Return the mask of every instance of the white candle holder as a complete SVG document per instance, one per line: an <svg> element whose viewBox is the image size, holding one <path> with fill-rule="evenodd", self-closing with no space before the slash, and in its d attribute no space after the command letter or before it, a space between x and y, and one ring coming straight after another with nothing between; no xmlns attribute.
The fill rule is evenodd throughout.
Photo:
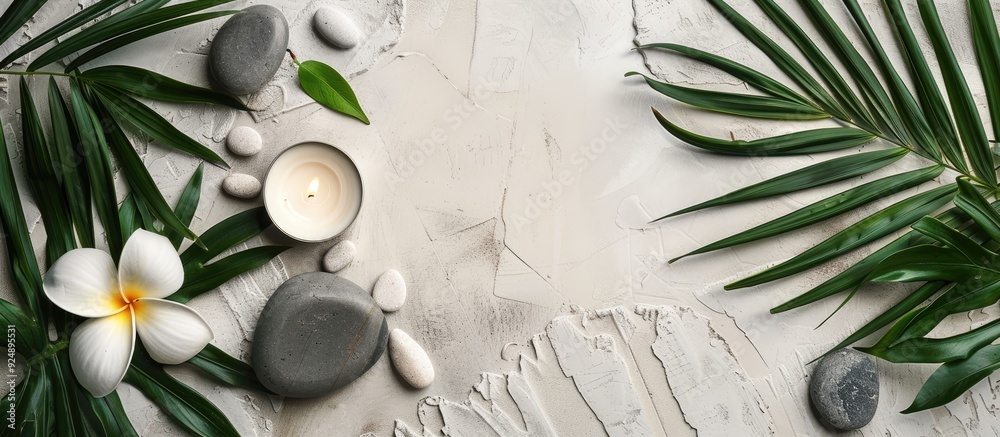
<svg viewBox="0 0 1000 437"><path fill-rule="evenodd" d="M330 240L341 234L352 224L359 214L364 197L364 184L357 166L347 153L332 145L316 141L308 141L291 146L277 156L271 166L265 179L263 191L264 205L274 225L287 236L300 242L315 243Z"/></svg>

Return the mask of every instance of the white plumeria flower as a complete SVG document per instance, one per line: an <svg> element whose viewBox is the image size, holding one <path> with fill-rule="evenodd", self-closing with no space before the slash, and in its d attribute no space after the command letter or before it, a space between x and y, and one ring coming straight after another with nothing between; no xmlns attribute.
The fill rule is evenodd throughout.
<svg viewBox="0 0 1000 437"><path fill-rule="evenodd" d="M187 361L203 349L214 337L208 323L195 311L182 304L162 299L179 290L184 283L184 270L179 256L167 237L138 229L124 245L118 269L109 253L89 248L72 250L60 258L45 275L43 289L48 298L63 310L89 319L74 330L69 346L70 360L73 371L80 384L96 397L102 397L114 391L125 375L133 354L137 334L153 359L164 364L177 364Z"/></svg>

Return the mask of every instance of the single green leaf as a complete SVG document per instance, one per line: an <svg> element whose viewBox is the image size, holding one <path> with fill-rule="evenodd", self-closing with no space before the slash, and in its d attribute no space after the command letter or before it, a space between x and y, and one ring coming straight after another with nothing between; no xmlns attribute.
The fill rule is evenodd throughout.
<svg viewBox="0 0 1000 437"><path fill-rule="evenodd" d="M940 148L934 138L927 120L913 95L902 79L886 53L857 0L845 0L844 2L863 35L876 60L880 72L887 80L888 88L893 101L901 116L901 122L905 127L912 141L934 161L941 162L942 156Z"/></svg>
<svg viewBox="0 0 1000 437"><path fill-rule="evenodd" d="M193 219L200 201L202 183L203 181L204 166L202 163L193 174L181 195L174 209L175 213L182 223L189 227ZM181 235L168 230L167 235L176 248L179 248L183 240Z"/></svg>
<svg viewBox="0 0 1000 437"><path fill-rule="evenodd" d="M955 204L964 211L995 241L1000 242L1000 214L993 208L985 197L970 183L964 179L958 179L959 194L955 199Z"/></svg>
<svg viewBox="0 0 1000 437"><path fill-rule="evenodd" d="M152 25L117 37L104 42L94 47L75 58L63 70L68 73L99 57L118 49L149 37L197 23L235 14L239 11L216 11L202 14L198 14L177 18Z"/></svg>
<svg viewBox="0 0 1000 437"><path fill-rule="evenodd" d="M223 168L228 168L228 164L217 154L206 146L189 137L174 126L155 111L138 101L125 95L117 94L112 90L97 85L98 94L105 107L109 108L117 120L125 122L143 132L159 142Z"/></svg>
<svg viewBox="0 0 1000 437"><path fill-rule="evenodd" d="M883 350L877 350L865 351L888 361L896 363L942 363L965 359L1000 337L1000 319L962 334L944 338L917 338L904 341Z"/></svg>
<svg viewBox="0 0 1000 437"><path fill-rule="evenodd" d="M101 0L96 3L71 16L39 35L33 37L27 42L16 49L0 61L0 68L4 68L23 56L53 40L89 22L110 11L128 0Z"/></svg>
<svg viewBox="0 0 1000 437"><path fill-rule="evenodd" d="M749 186L711 200L694 205L664 216L657 220L676 216L707 208L791 193L848 179L866 174L893 163L907 154L909 150L902 148L887 149L849 155L814 164Z"/></svg>
<svg viewBox="0 0 1000 437"><path fill-rule="evenodd" d="M84 390L79 390L80 395L84 402L90 406L90 410L89 422L92 428L101 436L139 437L135 430L125 412L119 396L115 391L101 398L95 398Z"/></svg>
<svg viewBox="0 0 1000 437"><path fill-rule="evenodd" d="M943 166L935 166L882 178L848 190L806 206L786 215L732 236L704 246L670 261L671 263L688 256L704 253L754 241L792 231L814 224L871 202L919 185L935 178L943 172Z"/></svg>
<svg viewBox="0 0 1000 437"><path fill-rule="evenodd" d="M42 125L30 90L26 81L21 78L20 87L22 133L27 174L27 185L39 210L46 233L46 264L51 265L64 254L76 247L70 215L62 190L58 183L48 143L44 137Z"/></svg>
<svg viewBox="0 0 1000 437"><path fill-rule="evenodd" d="M710 53L682 45L666 43L655 43L639 46L638 50L658 49L667 50L679 53L687 57L715 67L745 82L750 86L773 96L808 105L815 105L800 94L777 81L751 68L744 65Z"/></svg>
<svg viewBox="0 0 1000 437"><path fill-rule="evenodd" d="M805 91L809 98L820 106L827 113L844 120L850 118L828 92L796 61L783 49L769 37L751 23L723 0L708 0L714 7L750 41L775 63L775 65Z"/></svg>
<svg viewBox="0 0 1000 437"><path fill-rule="evenodd" d="M338 112L354 117L366 124L370 123L349 83L333 68L318 61L310 60L299 64L298 73L300 84L306 93L320 104Z"/></svg>
<svg viewBox="0 0 1000 437"><path fill-rule="evenodd" d="M197 239L197 235L185 226L167 203L133 146L119 126L115 123L106 123L104 127L107 138L107 143L121 164L121 169L126 178L138 204L144 205L166 227L193 241ZM100 104L106 101L101 98L100 102L92 102L97 110L106 120L110 119L109 110Z"/></svg>
<svg viewBox="0 0 1000 437"><path fill-rule="evenodd" d="M949 161L962 173L968 173L968 167L959 146L956 132L946 105L945 100L929 67L918 42L912 30L899 0L883 0L889 19L914 83L916 94L937 144Z"/></svg>
<svg viewBox="0 0 1000 437"><path fill-rule="evenodd" d="M992 345L981 348L970 357L964 360L955 361L943 364L931 375L921 388L910 406L901 413L907 414L925 410L944 405L956 399L977 383L991 374L995 370L1000 367L1000 345Z"/></svg>
<svg viewBox="0 0 1000 437"><path fill-rule="evenodd" d="M780 7L771 0L756 0L757 4L794 44L816 70L832 92L833 95L848 113L851 119L866 129L871 129L876 124L857 96L838 71L824 54L794 20Z"/></svg>
<svg viewBox="0 0 1000 437"><path fill-rule="evenodd" d="M993 162L993 157L977 107L964 76L941 24L934 2L928 0L919 0L918 3L922 18L937 57L948 95L962 144L976 175L991 187L997 186L996 171Z"/></svg>
<svg viewBox="0 0 1000 437"><path fill-rule="evenodd" d="M75 81L70 81L72 115L79 133L84 161L93 201L99 220L104 228L109 230L122 229L119 218L117 203L117 196L109 149L100 122L95 112L86 101L79 84ZM125 242L117 232L106 232L106 237L111 254L117 261Z"/></svg>
<svg viewBox="0 0 1000 437"><path fill-rule="evenodd" d="M142 392L176 423L193 435L211 437L240 436L229 420L215 405L193 389L170 376L156 363L144 356L145 352L137 350L124 380Z"/></svg>
<svg viewBox="0 0 1000 437"><path fill-rule="evenodd" d="M205 264L224 252L231 249L253 237L258 235L271 226L272 222L262 206L239 213L224 220L203 233L199 238L204 246L191 246L181 254L181 260L186 270Z"/></svg>
<svg viewBox="0 0 1000 437"><path fill-rule="evenodd" d="M69 115L69 111L54 78L50 78L48 92L50 115L53 132L53 144L56 157L53 162L56 179L62 186L69 210L71 219L82 247L92 248L96 246L89 182L81 173L86 172L83 168L84 160L77 147L80 141L75 134L77 130Z"/></svg>
<svg viewBox="0 0 1000 437"><path fill-rule="evenodd" d="M903 327L918 313L914 309L922 303L944 288L946 284L942 282L928 282L912 292L891 308L887 310L849 336L844 340L829 350L824 356L850 345L874 333L897 320L909 316L899 329Z"/></svg>
<svg viewBox="0 0 1000 437"><path fill-rule="evenodd" d="M289 247L277 246L261 246L242 251L207 265L197 265L185 268L185 282L181 289L172 295L168 299L184 303L204 293L215 289L242 274L247 273L265 265L283 252L289 249Z"/></svg>
<svg viewBox="0 0 1000 437"><path fill-rule="evenodd" d="M811 106L777 97L749 95L697 89L670 84L658 81L636 72L628 72L625 77L637 75L642 76L650 87L661 94L696 107L711 111L756 118L786 120L811 120L829 118L829 114Z"/></svg>
<svg viewBox="0 0 1000 437"><path fill-rule="evenodd" d="M233 1L234 0L196 0L162 8L158 7L166 2L157 1L152 3L148 0L108 18L73 35L41 54L28 66L27 71L33 71L53 63L69 55L106 40L149 26ZM134 9L141 7L147 3L151 3L139 13Z"/></svg>
<svg viewBox="0 0 1000 437"><path fill-rule="evenodd" d="M860 129L848 127L822 128L749 141L737 140L732 141L715 139L690 132L670 122L655 109L653 109L654 116L665 130L686 143L702 149L721 154L747 156L780 156L810 154L856 147L874 140L876 136Z"/></svg>
<svg viewBox="0 0 1000 437"><path fill-rule="evenodd" d="M157 101L181 103L201 103L221 105L241 110L251 110L237 98L208 89L189 85L158 73L135 67L114 65L91 69L77 75L81 80L97 83L114 90Z"/></svg>
<svg viewBox="0 0 1000 437"><path fill-rule="evenodd" d="M143 220L141 216L134 196L131 193L126 196L121 205L119 212L122 239L127 241L135 231L143 228Z"/></svg>
<svg viewBox="0 0 1000 437"><path fill-rule="evenodd" d="M20 29L48 0L17 0L12 3L0 18L0 44L4 43ZM6 61L2 66L7 66Z"/></svg>
<svg viewBox="0 0 1000 437"><path fill-rule="evenodd" d="M754 275L727 285L724 289L731 290L758 285L795 274L820 264L912 224L918 219L935 211L949 202L954 195L955 185L949 184L908 198L894 204L850 226L810 249L788 260Z"/></svg>
<svg viewBox="0 0 1000 437"><path fill-rule="evenodd" d="M1000 36L998 36L997 25L989 1L969 0L969 14L972 30L973 40L982 79L985 87L988 105L992 121L992 129L994 139L1000 138L1000 74L996 74L1000 71Z"/></svg>
<svg viewBox="0 0 1000 437"><path fill-rule="evenodd" d="M210 376L221 382L255 391L262 393L270 394L272 393L259 382L251 366L231 356L213 345L209 344L200 352L187 362L203 371Z"/></svg>

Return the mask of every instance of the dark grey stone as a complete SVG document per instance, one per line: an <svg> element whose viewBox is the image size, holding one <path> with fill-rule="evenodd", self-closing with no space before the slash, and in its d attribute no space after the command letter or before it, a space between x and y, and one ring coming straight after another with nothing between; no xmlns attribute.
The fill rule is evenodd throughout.
<svg viewBox="0 0 1000 437"><path fill-rule="evenodd" d="M280 10L270 5L256 5L247 8L228 19L215 35L210 48L209 59L209 67L216 84L226 91L238 95L245 95L258 91L271 80L279 68L288 46L289 32L288 23Z"/></svg>
<svg viewBox="0 0 1000 437"><path fill-rule="evenodd" d="M820 360L812 374L809 387L811 401L815 411L825 425L842 430L852 430L861 428L871 421L877 409L879 393L879 378L874 359L870 356L852 349L841 349Z"/></svg>
<svg viewBox="0 0 1000 437"><path fill-rule="evenodd" d="M256 374L263 385L277 394L299 398L321 396L346 385L358 378L376 363L387 347L388 328L383 314L369 294L353 282L329 273L307 273L292 278L279 287L268 301L261 314L255 330L251 361Z"/></svg>

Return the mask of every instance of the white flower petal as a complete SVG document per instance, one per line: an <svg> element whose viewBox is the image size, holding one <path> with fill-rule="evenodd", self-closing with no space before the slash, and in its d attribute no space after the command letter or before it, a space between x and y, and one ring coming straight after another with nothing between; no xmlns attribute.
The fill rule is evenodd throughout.
<svg viewBox="0 0 1000 437"><path fill-rule="evenodd" d="M133 302L133 306L136 316L136 326L139 337L152 358L158 362L165 364L179 364L188 360L201 351L214 337L210 326L196 311L180 303L159 299L144 298Z"/></svg>
<svg viewBox="0 0 1000 437"><path fill-rule="evenodd" d="M84 248L70 251L57 260L44 276L43 287L46 296L55 304L64 310L83 317L102 317L117 313L125 306L119 287L117 271L113 260L108 253L95 249Z"/></svg>
<svg viewBox="0 0 1000 437"><path fill-rule="evenodd" d="M135 325L132 310L128 308L116 314L106 317L89 319L76 328L72 335L69 348L70 361L74 374L81 385L96 397L102 397L113 392L125 375L131 360L135 342Z"/></svg>
<svg viewBox="0 0 1000 437"><path fill-rule="evenodd" d="M180 289L184 281L184 273L183 266L175 248L166 237L143 230L138 230L132 235L124 246L119 265L119 280L123 294L130 301L141 297L160 298L167 297Z"/></svg>

